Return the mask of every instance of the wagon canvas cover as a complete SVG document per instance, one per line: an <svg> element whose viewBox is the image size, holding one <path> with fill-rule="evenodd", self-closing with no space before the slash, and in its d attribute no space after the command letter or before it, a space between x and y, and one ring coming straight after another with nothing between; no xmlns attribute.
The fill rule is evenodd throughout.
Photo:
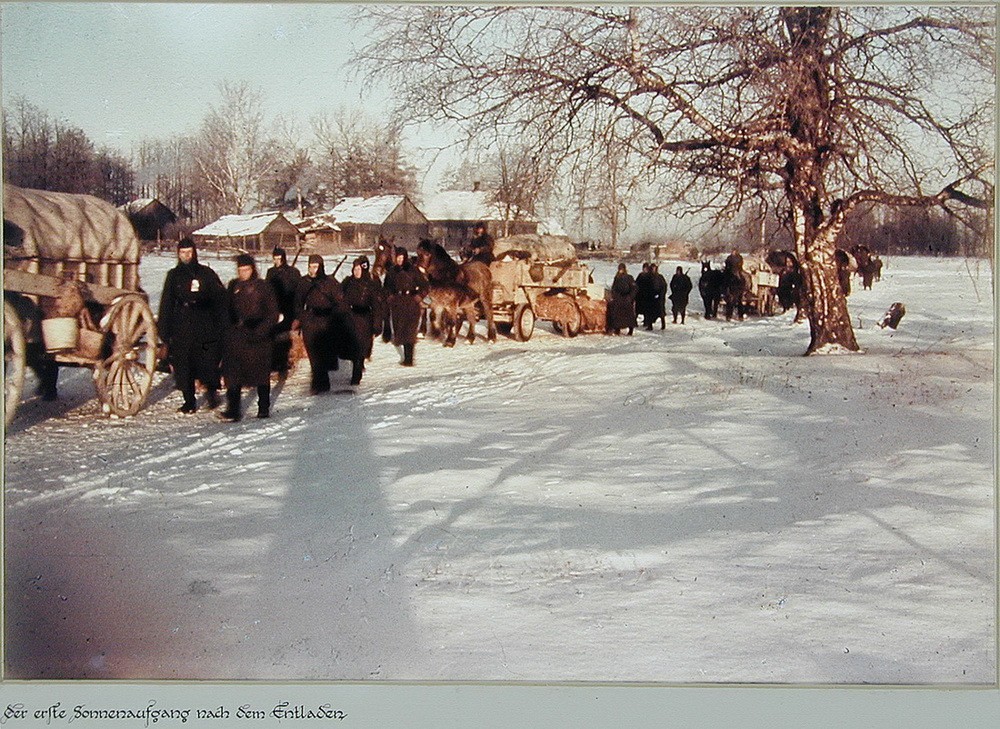
<svg viewBox="0 0 1000 729"><path fill-rule="evenodd" d="M128 218L112 205L93 196L26 189L5 184L3 206L4 228L4 261L7 266L20 269L19 261L35 259L131 263L138 263L140 258L140 243L133 227Z"/></svg>

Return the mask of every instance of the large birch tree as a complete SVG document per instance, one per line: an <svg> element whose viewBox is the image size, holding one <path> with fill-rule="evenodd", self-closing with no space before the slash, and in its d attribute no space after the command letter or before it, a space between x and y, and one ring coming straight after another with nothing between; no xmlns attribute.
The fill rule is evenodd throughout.
<svg viewBox="0 0 1000 729"><path fill-rule="evenodd" d="M613 141L653 172L660 195L674 206L731 216L746 205L778 195L805 275L811 337L806 354L831 349L858 350L845 300L836 282L835 245L849 213L861 204L938 207L960 216L961 206L992 207L995 10L991 7L467 7L370 5L361 11L379 32L359 57L373 78L391 83L399 105L414 122L442 120L459 123L471 137L507 133L516 138L530 129L567 160Z"/></svg>

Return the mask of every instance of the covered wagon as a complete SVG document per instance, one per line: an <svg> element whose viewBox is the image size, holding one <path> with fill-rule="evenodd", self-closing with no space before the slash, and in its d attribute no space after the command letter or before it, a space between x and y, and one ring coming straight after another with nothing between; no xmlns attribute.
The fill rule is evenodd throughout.
<svg viewBox="0 0 1000 729"><path fill-rule="evenodd" d="M34 190L4 185L4 257L5 423L13 419L21 394L27 365L39 372L55 373L60 366L92 367L97 391L104 413L122 416L136 414L148 397L156 367L157 336L154 317L139 281L140 244L134 229L124 214L110 204L92 196Z"/></svg>

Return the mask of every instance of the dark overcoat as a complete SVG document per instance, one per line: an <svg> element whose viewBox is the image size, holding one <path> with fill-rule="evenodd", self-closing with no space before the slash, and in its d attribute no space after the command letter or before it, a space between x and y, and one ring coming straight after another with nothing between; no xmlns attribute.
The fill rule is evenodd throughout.
<svg viewBox="0 0 1000 729"><path fill-rule="evenodd" d="M191 378L199 380L209 388L219 387L219 366L222 348L222 333L225 321L226 291L217 274L208 266L198 263L196 258L189 263L180 263L167 273L161 295L157 325L159 336L168 346L168 356L179 386Z"/></svg>
<svg viewBox="0 0 1000 729"><path fill-rule="evenodd" d="M358 348L358 353L361 358L369 358L372 353L373 338L376 334L376 316L380 329L381 323L381 286L365 272L359 279L352 275L341 282L345 305L350 313L350 318Z"/></svg>
<svg viewBox="0 0 1000 729"><path fill-rule="evenodd" d="M666 302L668 287L665 277L658 270L652 272L653 280L653 290L655 305L656 306L655 317L661 317L665 316L666 310Z"/></svg>
<svg viewBox="0 0 1000 729"><path fill-rule="evenodd" d="M333 369L338 352L335 346L334 313L343 309L343 297L340 285L321 270L316 277L304 276L300 279L296 294L296 318L300 323L303 341L313 372Z"/></svg>
<svg viewBox="0 0 1000 729"><path fill-rule="evenodd" d="M676 273L672 276L670 284L670 298L672 302L672 311L677 313L686 311L693 285L689 276L683 273Z"/></svg>
<svg viewBox="0 0 1000 729"><path fill-rule="evenodd" d="M271 285L255 275L249 280L233 279L227 287L227 299L228 327L225 331L222 364L222 372L227 388L265 385L269 383L273 338L278 323L279 313L278 303Z"/></svg>
<svg viewBox="0 0 1000 729"><path fill-rule="evenodd" d="M635 281L631 275L625 272L621 272L616 275L611 288L611 296L607 306L607 330L616 330L626 328L634 328L636 324L636 313L635 308L636 286Z"/></svg>
<svg viewBox="0 0 1000 729"><path fill-rule="evenodd" d="M488 266L495 260L494 249L495 244L492 236L488 232L471 239L469 243L462 251L462 259L465 261L479 261Z"/></svg>
<svg viewBox="0 0 1000 729"><path fill-rule="evenodd" d="M421 302L427 290L427 279L408 261L401 267L394 266L387 272L384 286L388 301L389 314L391 321L392 341L394 345L416 344L421 312Z"/></svg>
<svg viewBox="0 0 1000 729"><path fill-rule="evenodd" d="M654 288L655 282L652 271L646 270L639 274L635 279L635 305L637 314L652 319L658 317L658 306L655 297L655 292Z"/></svg>
<svg viewBox="0 0 1000 729"><path fill-rule="evenodd" d="M295 296L298 284L302 276L298 269L286 263L280 266L272 266L266 271L265 279L272 287L275 293L279 310L283 317L280 328L289 329L295 316Z"/></svg>

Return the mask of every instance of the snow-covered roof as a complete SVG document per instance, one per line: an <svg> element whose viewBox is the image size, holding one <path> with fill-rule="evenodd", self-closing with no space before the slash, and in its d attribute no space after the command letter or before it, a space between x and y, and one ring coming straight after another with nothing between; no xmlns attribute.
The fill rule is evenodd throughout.
<svg viewBox="0 0 1000 729"><path fill-rule="evenodd" d="M263 232L278 219L288 222L281 212L271 211L245 215L229 215L223 216L214 222L200 229L193 231L194 235L228 237L236 237L258 235Z"/></svg>
<svg viewBox="0 0 1000 729"><path fill-rule="evenodd" d="M139 212L151 204L158 201L156 198L144 198L131 201L123 205L119 206L119 209L127 215L137 213Z"/></svg>
<svg viewBox="0 0 1000 729"><path fill-rule="evenodd" d="M299 221L295 222L296 227L303 233L311 232L321 230L327 230L340 231L341 229L336 223L333 214L326 213L307 217Z"/></svg>
<svg viewBox="0 0 1000 729"><path fill-rule="evenodd" d="M429 198L423 206L423 210L429 221L456 220L471 221L488 220L503 220L502 209L492 200L490 194L485 191L443 191Z"/></svg>
<svg viewBox="0 0 1000 729"><path fill-rule="evenodd" d="M334 217L338 223L363 224L383 224L388 218L405 199L404 195L384 195L367 198L358 197L346 198L325 214Z"/></svg>

